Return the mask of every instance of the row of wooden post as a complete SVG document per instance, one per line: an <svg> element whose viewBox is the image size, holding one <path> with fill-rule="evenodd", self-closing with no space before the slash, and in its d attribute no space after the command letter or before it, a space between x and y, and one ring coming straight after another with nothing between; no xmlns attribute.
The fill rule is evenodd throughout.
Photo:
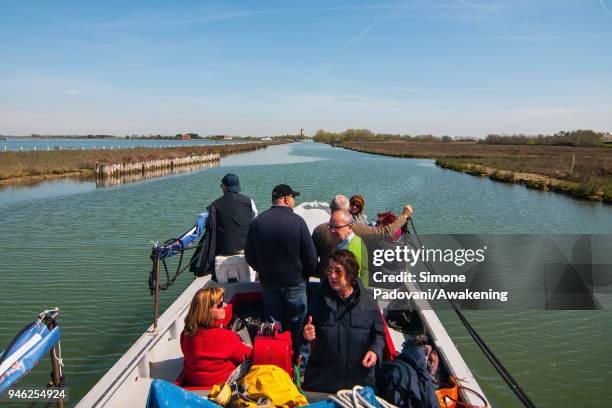
<svg viewBox="0 0 612 408"><path fill-rule="evenodd" d="M173 169L175 167L218 161L220 160L220 154L210 154L206 155L198 155L175 158L133 162L109 163L96 163L95 172L95 176L99 178L104 178L129 174L140 173L144 174L148 171L165 168Z"/></svg>

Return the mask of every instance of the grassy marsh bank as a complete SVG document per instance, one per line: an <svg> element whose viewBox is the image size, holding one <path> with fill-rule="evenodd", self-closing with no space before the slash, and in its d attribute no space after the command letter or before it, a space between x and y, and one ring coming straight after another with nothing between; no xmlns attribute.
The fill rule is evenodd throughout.
<svg viewBox="0 0 612 408"><path fill-rule="evenodd" d="M489 177L494 180L505 182L520 183L532 188L562 192L580 198L593 199L612 202L612 148L600 147L537 146L519 145L491 145L468 142L452 143L440 143L396 141L384 142L343 142L337 146L357 151L390 156L412 158L434 158L438 166L476 175Z"/></svg>
<svg viewBox="0 0 612 408"><path fill-rule="evenodd" d="M28 151L0 152L0 184L16 184L67 175L92 175L97 163L112 163L144 161L179 158L194 155L202 155L217 153L223 156L230 154L252 151L276 144L288 143L284 141L265 142L223 145L168 148L145 148L102 150L70 150L48 151Z"/></svg>

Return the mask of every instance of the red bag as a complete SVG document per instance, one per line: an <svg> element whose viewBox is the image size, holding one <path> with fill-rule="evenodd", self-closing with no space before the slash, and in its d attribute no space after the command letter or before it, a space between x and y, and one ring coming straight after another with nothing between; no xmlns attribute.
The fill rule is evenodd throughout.
<svg viewBox="0 0 612 408"><path fill-rule="evenodd" d="M274 324L270 326L264 326L257 334L254 341L253 356L253 365L275 365L283 369L293 378L293 371L292 358L293 354L292 345L291 333L287 331L279 333L279 325Z"/></svg>

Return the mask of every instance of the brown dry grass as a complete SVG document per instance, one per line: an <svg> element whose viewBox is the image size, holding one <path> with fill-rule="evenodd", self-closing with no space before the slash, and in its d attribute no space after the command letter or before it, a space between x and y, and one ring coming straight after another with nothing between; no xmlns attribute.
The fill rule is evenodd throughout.
<svg viewBox="0 0 612 408"><path fill-rule="evenodd" d="M467 164L476 165L518 173L532 173L570 182L575 186L570 193L579 196L599 195L607 201L612 200L612 149L604 147L533 146L525 145L490 145L465 142L457 143L433 143L421 142L389 141L387 142L346 142L340 146L354 150L391 156L419 158L433 158L446 167L463 170ZM503 178L509 180L513 178L511 174L506 174ZM575 159L573 171L569 174L572 166L572 155Z"/></svg>
<svg viewBox="0 0 612 408"><path fill-rule="evenodd" d="M0 180L5 180L24 177L92 171L95 167L96 162L105 163L114 163L136 161L143 161L173 158L214 153L224 155L255 150L283 142L264 142L260 143L253 143L207 146L171 148L146 148L99 150L77 150L43 151L0 152Z"/></svg>

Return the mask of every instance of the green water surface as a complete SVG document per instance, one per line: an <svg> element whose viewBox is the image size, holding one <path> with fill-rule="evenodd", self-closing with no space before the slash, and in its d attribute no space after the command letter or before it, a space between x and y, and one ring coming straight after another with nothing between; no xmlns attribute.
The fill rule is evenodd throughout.
<svg viewBox="0 0 612 408"><path fill-rule="evenodd" d="M579 201L558 194L529 190L523 186L504 184L435 167L432 160L402 159L357 153L310 142L281 146L225 158L220 167L102 189L88 183L48 190L39 196L26 189L0 192L0 230L4 239L0 276L0 349L4 347L23 325L32 320L43 309L57 306L61 309L62 347L68 384L72 394L71 405L78 401L150 325L152 318L152 299L147 288L151 241L168 239L185 231L205 207L220 195L219 181L226 172L239 174L244 193L253 197L260 211L269 207L272 187L285 182L303 193L299 201L328 201L334 193L361 194L366 198L366 212L371 220L381 210L399 211L405 202L415 206L414 221L420 233L537 234L612 234L612 208L603 204ZM468 318L538 407L570 407L589 402L592 407L612 404L612 393L606 392L611 383L612 315L609 308L602 311L465 311ZM493 405L511 408L520 404L480 352L453 313L445 309L438 314ZM162 308L166 308L191 281L191 276L186 274L161 299ZM23 384L43 384L51 371L47 360L24 380Z"/></svg>

